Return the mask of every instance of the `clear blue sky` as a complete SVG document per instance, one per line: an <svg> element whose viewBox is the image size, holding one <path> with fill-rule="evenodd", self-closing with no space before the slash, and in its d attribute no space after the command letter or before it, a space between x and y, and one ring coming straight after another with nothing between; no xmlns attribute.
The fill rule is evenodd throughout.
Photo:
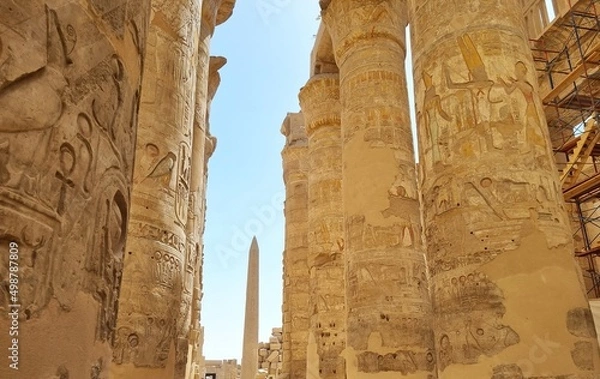
<svg viewBox="0 0 600 379"><path fill-rule="evenodd" d="M238 0L232 17L224 24L217 27L211 47L211 55L223 55L229 60L221 71L222 81L211 109L211 130L218 140L216 151L210 161L207 200L207 224L205 234L204 294L202 320L205 330L204 355L209 359L241 358L244 315L247 254L252 235L256 233L260 248L260 340L268 340L272 327L281 327L282 277L282 256L284 231L283 208L284 191L282 175L281 150L285 141L279 130L286 113L299 111L297 95L299 90L309 78L310 53L318 27L319 1L275 0Z"/></svg>
<svg viewBox="0 0 600 379"><path fill-rule="evenodd" d="M285 141L279 130L286 113L299 111L297 96L299 89L308 81L310 56L318 26L319 7L317 0L238 0L233 16L229 21L217 28L212 44L212 54L226 56L229 63L221 70L222 82L211 109L211 131L218 139L217 149L210 162L207 201L207 223L205 235L204 293L202 319L205 330L204 352L207 359L241 359L244 316L247 254L252 237L256 233L260 248L260 341L267 341L272 327L281 326L282 280L282 257L284 233L283 205L284 193L280 152ZM412 95L412 69L409 55L407 68L409 95ZM546 0L552 18L551 0Z"/></svg>

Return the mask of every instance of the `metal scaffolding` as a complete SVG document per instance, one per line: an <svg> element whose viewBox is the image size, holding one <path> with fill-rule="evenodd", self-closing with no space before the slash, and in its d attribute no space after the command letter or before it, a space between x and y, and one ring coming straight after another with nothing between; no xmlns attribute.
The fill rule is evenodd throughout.
<svg viewBox="0 0 600 379"><path fill-rule="evenodd" d="M600 0L568 0L569 8L548 25L539 35L531 39L532 50L537 71L542 99L558 167L560 171L563 194L573 216L574 236L577 247L575 254L582 268L589 298L600 298L600 116L600 41ZM529 7L529 13L535 4L545 2L540 0Z"/></svg>

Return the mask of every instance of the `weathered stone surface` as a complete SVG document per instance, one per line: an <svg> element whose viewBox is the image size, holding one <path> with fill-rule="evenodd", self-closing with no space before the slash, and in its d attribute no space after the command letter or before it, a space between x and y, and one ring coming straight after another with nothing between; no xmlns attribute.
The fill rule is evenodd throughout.
<svg viewBox="0 0 600 379"><path fill-rule="evenodd" d="M216 138L211 136L209 126L210 106L221 80L219 71L226 63L226 59L222 57L210 57L210 40L217 22L216 15L224 6L220 3L227 3L231 8L228 12L232 11L234 1L211 0L202 2L202 18L200 28L200 35L197 58L195 92L195 102L193 112L191 166L189 203L188 218L186 226L187 245L189 250L193 251L193 272L189 270L185 279L188 286L194 286L190 327L180 330L180 338L184 339L189 332L187 351L191 354L185 369L186 378L202 378L203 357L202 350L203 341L200 323L202 292L203 245L202 238L205 228L206 189L208 172L208 161L216 147Z"/></svg>
<svg viewBox="0 0 600 379"><path fill-rule="evenodd" d="M317 74L311 78L299 94L300 104L305 120L308 142L308 245L309 249L307 259L310 276L310 337L307 349L308 378L345 378L345 363L341 354L345 347L346 338L345 329L346 320L345 299L345 286L343 250L342 157L340 108L339 95L339 74Z"/></svg>
<svg viewBox="0 0 600 379"><path fill-rule="evenodd" d="M450 12L445 1L432 0L412 3L413 51L421 165L423 174L421 180L435 320L439 378L473 378L586 377L593 375L587 357L581 357L581 345L570 354L576 343L589 341L592 351L597 349L585 326L586 301L572 257L573 246L538 93L531 54L528 46L520 1L477 1ZM598 371L598 355L594 352L593 364Z"/></svg>
<svg viewBox="0 0 600 379"><path fill-rule="evenodd" d="M268 342L259 343L258 366L260 368L259 373L254 379L284 379L290 377L289 373L283 373L283 348L282 344L283 338L283 332L282 328L272 328L272 332Z"/></svg>
<svg viewBox="0 0 600 379"><path fill-rule="evenodd" d="M223 16L231 13L233 2L217 0L203 1L162 2L152 1L153 15L146 52L147 62L145 66L133 187L132 218L123 278L123 287L129 301L121 307L119 319L119 348L115 353L115 361L120 365L113 370L114 377L203 378L202 331L200 320L202 292L202 236L204 229L207 162L215 148L216 140L210 135L208 121L210 104L220 82L218 71L225 63L225 58L210 58L209 43L217 22L217 12Z"/></svg>
<svg viewBox="0 0 600 379"><path fill-rule="evenodd" d="M188 219L192 161L194 90L196 83L198 40L200 28L201 3L195 0L181 1L176 3L153 0L142 88L131 210L123 278L122 295L129 300L120 305L115 357L114 377L149 377L164 378L181 377L185 368L188 343L185 329L189 327L194 287L193 278L199 257L199 247L187 239L186 226Z"/></svg>
<svg viewBox="0 0 600 379"><path fill-rule="evenodd" d="M24 2L0 1L0 248L2 260L0 264L0 344L5 352L11 338L19 338L19 372L10 369L6 357L0 368L0 377L44 378L53 376L90 377L90 371L105 374L110 365L120 293L126 226L129 219L130 189L137 123L136 118L150 1L50 1L33 0ZM8 251L10 242L18 244L18 271L10 271L18 276L18 294L10 291ZM11 304L19 304L19 334L9 335Z"/></svg>
<svg viewBox="0 0 600 379"><path fill-rule="evenodd" d="M308 150L304 119L302 113L288 113L282 125L281 132L286 138L286 144L282 152L283 164L283 174L286 191L286 197L284 211L286 223L285 228L285 249L283 255L283 331L282 374L288 374L290 379L303 379L307 377L306 368L306 350L310 317L309 302L310 295L309 272L307 263L308 247L308 166L307 156Z"/></svg>
<svg viewBox="0 0 600 379"><path fill-rule="evenodd" d="M413 378L427 378L435 372L434 342L430 324L431 306L428 293L427 276L421 236L420 216L404 68L405 52L406 1L382 1L332 0L322 14L330 33L340 76L342 147L342 185L344 217L344 252L346 263L347 346L344 353L348 378L371 377L396 378L400 375L409 375Z"/></svg>

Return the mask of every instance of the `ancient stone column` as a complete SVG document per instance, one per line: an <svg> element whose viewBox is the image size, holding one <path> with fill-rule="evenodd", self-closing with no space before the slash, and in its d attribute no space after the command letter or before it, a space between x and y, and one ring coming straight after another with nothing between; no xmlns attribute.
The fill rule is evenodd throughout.
<svg viewBox="0 0 600 379"><path fill-rule="evenodd" d="M523 22L521 5L519 0L468 2L459 8L449 7L447 1L432 0L413 4L414 21L412 25L420 152L420 161L423 166L422 189L424 200L426 233L435 317L434 326L438 357L437 362L441 379L475 378L512 379L547 377L596 378L599 372L598 352L592 320L573 258L573 244L550 147L548 131L537 91L536 76Z"/></svg>
<svg viewBox="0 0 600 379"><path fill-rule="evenodd" d="M299 93L300 103L305 122L308 139L308 239L308 255L307 259L310 276L310 324L307 362L308 366L308 378L345 378L345 363L341 354L345 347L346 338L345 331L346 316L345 309L345 284L343 250L343 236L342 177L342 158L341 129L338 73L314 75Z"/></svg>
<svg viewBox="0 0 600 379"><path fill-rule="evenodd" d="M201 1L189 0L176 3L152 0L152 16L146 50L137 140L136 160L132 193L131 219L129 223L121 295L124 300L119 303L119 314L113 370L113 378L182 378L185 374L188 343L186 334L190 324L193 290L193 277L199 254L197 245L187 242L187 228L192 167L193 122L200 28Z"/></svg>
<svg viewBox="0 0 600 379"><path fill-rule="evenodd" d="M184 314L178 333L178 345L179 357L186 355L187 360L185 371L186 377L190 377L193 373L203 377L203 360L200 318L202 297L203 235L205 227L206 200L205 200L208 159L214 150L215 146L215 141L208 132L208 124L209 104L213 97L220 82L219 69L225 64L226 60L220 57L213 60L210 56L210 42L216 25L224 22L232 15L234 0L204 0L202 4L200 35L197 60L191 160L190 191L190 196L186 234L187 257L184 289L188 293L193 293L191 314ZM183 364L179 358L179 365Z"/></svg>
<svg viewBox="0 0 600 379"><path fill-rule="evenodd" d="M0 1L0 331L0 345L3 355L0 373L1 378L104 377L111 365L129 211L138 104L148 17L150 12L149 1L50 1L33 0L24 2Z"/></svg>
<svg viewBox="0 0 600 379"><path fill-rule="evenodd" d="M281 131L286 137L286 144L282 152L283 164L283 174L286 191L286 197L284 210L285 220L285 247L283 259L283 350L282 373L288 374L290 379L304 379L308 376L306 370L307 362L306 354L310 314L309 305L310 292L309 281L309 272L307 264L308 243L307 236L307 221L308 201L307 176L308 172L307 141L304 125L304 119L302 113L288 113L282 125Z"/></svg>
<svg viewBox="0 0 600 379"><path fill-rule="evenodd" d="M196 115L194 119L192 158L191 188L187 227L187 239L188 249L194 249L194 260L189 264L194 264L193 277L190 270L187 282L194 286L190 326L188 338L184 333L180 333L180 339L187 339L189 345L186 372L187 377L195 378L193 374L203 378L203 334L200 320L203 283L203 246L202 239L205 228L206 200L206 189L208 173L208 161L215 149L216 139L210 136L208 126L209 122L208 117L210 104L220 83L220 75L218 71L227 61L224 57L210 57L210 63L207 71L202 64L198 66L198 79L196 89ZM207 84L207 90L202 92L199 88L204 87L203 83ZM205 117L198 118L201 113Z"/></svg>
<svg viewBox="0 0 600 379"><path fill-rule="evenodd" d="M339 69L342 133L342 184L345 236L342 243L346 262L347 347L344 353L348 378L395 378L402 376L427 379L436 371L430 322L431 308L429 300L426 269L421 238L420 215L404 68L405 50L406 2L399 0L332 0L322 15L331 36Z"/></svg>
<svg viewBox="0 0 600 379"><path fill-rule="evenodd" d="M242 359L241 370L241 379L255 379L258 372L258 345L259 323L259 251L256 237L254 237L250 245L248 264L246 293L245 316Z"/></svg>

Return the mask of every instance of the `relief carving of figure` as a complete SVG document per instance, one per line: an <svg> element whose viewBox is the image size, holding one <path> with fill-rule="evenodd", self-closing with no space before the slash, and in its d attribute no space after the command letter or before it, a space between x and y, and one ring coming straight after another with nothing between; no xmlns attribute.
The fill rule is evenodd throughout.
<svg viewBox="0 0 600 379"><path fill-rule="evenodd" d="M31 72L23 73L12 81L5 81L0 88L0 121L0 145L3 151L8 154L8 159L0 159L0 185L21 189L26 193L33 196L37 195L40 177L47 159L47 151L53 128L63 113L63 92L67 86L67 82L63 73L68 62L56 12L47 8L46 12L47 20L47 60L45 65ZM31 101L32 94L45 101ZM20 148L12 148L11 144Z"/></svg>
<svg viewBox="0 0 600 379"><path fill-rule="evenodd" d="M452 121L451 116L441 107L441 98L437 93L436 88L433 84L433 78L428 74L424 72L423 75L423 81L425 85L425 94L423 103L424 105L423 113L418 115L422 120L422 124L430 139L432 148L432 164L441 160L439 135L440 127L438 119L438 115L447 121Z"/></svg>
<svg viewBox="0 0 600 379"><path fill-rule="evenodd" d="M177 180L175 198L175 214L180 224L185 225L187 221L188 203L188 198L190 190L191 168L191 154L190 149L186 143L182 142L180 145L177 172Z"/></svg>
<svg viewBox="0 0 600 379"><path fill-rule="evenodd" d="M116 120L123 103L123 96L121 86L124 76L125 71L123 65L117 56L113 56L110 65L110 76L101 82L99 90L96 97L92 102L92 114L95 120L102 129L107 132L112 141L116 141L115 126Z"/></svg>
<svg viewBox="0 0 600 379"><path fill-rule="evenodd" d="M104 216L100 245L100 264L98 274L101 280L101 287L96 289L96 295L101 299L101 310L98 318L97 331L97 338L102 341L108 341L112 344L114 343L117 314L123 263L126 217L125 211L126 203L121 193L117 192L112 200L106 199L103 205L104 211L100 213Z"/></svg>
<svg viewBox="0 0 600 379"><path fill-rule="evenodd" d="M454 82L451 77L450 70L446 63L443 68L446 84L448 89L463 90L468 90L471 94L473 105L474 116L476 124L482 121L477 117L479 106L479 96L484 96L489 104L499 103L501 101L491 100L491 90L495 83L490 79L486 68L482 58L474 42L468 34L457 37L457 43L461 52L464 61L468 69L469 74L467 82Z"/></svg>
<svg viewBox="0 0 600 379"><path fill-rule="evenodd" d="M526 115L524 122L527 133L527 143L539 146L545 146L545 142L542 130L542 120L538 111L535 100L535 91L533 85L526 79L528 71L527 67L522 61L518 61L515 65L515 78L509 78L508 82L499 77L497 79L508 95L512 94L516 89L522 94L526 101L527 106L525 111Z"/></svg>

